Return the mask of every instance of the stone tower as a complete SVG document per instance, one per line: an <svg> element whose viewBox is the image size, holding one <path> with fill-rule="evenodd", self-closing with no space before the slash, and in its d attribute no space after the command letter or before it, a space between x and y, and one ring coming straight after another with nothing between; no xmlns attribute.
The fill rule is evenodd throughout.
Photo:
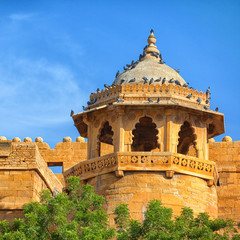
<svg viewBox="0 0 240 240"><path fill-rule="evenodd" d="M224 117L221 113L209 110L209 90L205 93L189 88L188 85L178 72L165 64L159 51L155 45L156 39L152 30L147 45L137 61L127 65L122 73L117 73L116 78L111 86L105 86L105 90L99 91L90 95L90 100L85 111L72 116L75 124L81 136L88 139L87 146L87 160L79 163L64 173L65 178L73 175L78 176L85 182L94 186L97 192L105 197L106 203L106 209L110 217L110 224L114 223L112 214L116 205L123 202L128 204L132 217L141 220L147 204L150 199L160 199L164 206L173 208L174 214L179 214L183 206L190 206L196 213L204 211L216 218L218 213L216 187L218 176L214 162L208 159L208 139L218 135L224 133Z"/></svg>

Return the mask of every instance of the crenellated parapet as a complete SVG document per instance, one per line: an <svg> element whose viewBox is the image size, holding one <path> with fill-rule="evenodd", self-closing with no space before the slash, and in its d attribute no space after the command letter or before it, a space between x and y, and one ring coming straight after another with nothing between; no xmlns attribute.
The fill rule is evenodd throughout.
<svg viewBox="0 0 240 240"><path fill-rule="evenodd" d="M89 110L93 109L100 106L105 105L113 104L115 102L120 102L116 99L122 99L121 103L124 102L138 102L144 104L148 103L152 104L157 103L158 105L165 104L170 101L171 102L184 104L203 109L205 106L205 110L210 107L209 97L209 93L203 93L202 91L198 91L191 88L181 86L173 84L155 84L155 85L132 83L128 83L126 84L116 85L101 91L102 92L97 92L90 95L90 101L88 105ZM148 102L150 97L154 102Z"/></svg>
<svg viewBox="0 0 240 240"><path fill-rule="evenodd" d="M87 144L83 137L77 137L75 142L72 142L72 139L69 137L64 137L62 142L57 143L54 149L51 149L49 145L40 137L35 138L35 142L33 142L31 138L27 137L22 141L18 136L8 141L6 137L0 137L0 142L2 145L11 146L12 150L12 146L22 148L26 147L29 151L29 155L32 148L36 149L40 155L46 163L48 167L55 166L61 166L64 171L70 168L76 164L87 159ZM5 154L10 154L10 149L6 150L8 148L0 149L0 157ZM56 174L63 183L62 174ZM33 146L30 148L27 146Z"/></svg>
<svg viewBox="0 0 240 240"><path fill-rule="evenodd" d="M41 155L38 147L36 143L32 143L28 138L24 142L20 142L18 138L13 141L0 138L0 190L1 194L0 203L0 220L7 219L12 219L16 217L21 217L21 212L24 204L34 201L40 201L40 192L45 189L49 189L52 193L57 192L61 192L63 187L62 183L58 179L56 175L48 168L48 164L46 163Z"/></svg>

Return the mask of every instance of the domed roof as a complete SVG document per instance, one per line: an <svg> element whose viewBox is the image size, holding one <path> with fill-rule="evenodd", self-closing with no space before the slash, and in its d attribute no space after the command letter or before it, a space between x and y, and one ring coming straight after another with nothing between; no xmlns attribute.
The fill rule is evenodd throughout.
<svg viewBox="0 0 240 240"><path fill-rule="evenodd" d="M161 53L159 56L159 51L155 45L156 39L153 33L153 30L151 30L151 34L148 38L149 45L146 46L143 52L143 55L140 55L139 61L133 62L123 69L126 69L120 74L118 73L113 83L115 85L129 83L147 83L156 84L163 84L174 83L180 85L182 85L186 83L183 78L179 75L178 71L171 68L165 64L162 58Z"/></svg>

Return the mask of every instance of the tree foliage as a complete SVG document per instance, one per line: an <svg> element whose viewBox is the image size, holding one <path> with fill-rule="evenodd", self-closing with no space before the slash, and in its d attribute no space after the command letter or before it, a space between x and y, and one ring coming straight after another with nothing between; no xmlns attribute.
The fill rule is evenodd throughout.
<svg viewBox="0 0 240 240"><path fill-rule="evenodd" d="M41 192L41 202L32 202L24 206L24 219L16 219L11 226L6 220L0 222L0 239L3 240L65 240L65 239L70 240L100 240L111 239L115 234L114 229L109 228L107 215L102 208L104 201L103 197L96 195L92 186L88 185L80 185L79 178L75 177L68 178L68 193L60 193L52 197L51 193L48 189Z"/></svg>
<svg viewBox="0 0 240 240"><path fill-rule="evenodd" d="M204 213L200 213L197 217L194 217L193 212L190 208L183 208L181 215L173 218L172 209L168 208L162 206L160 201L156 200L150 201L147 207L144 220L142 223L136 220L133 220L130 216L129 210L126 204L120 204L115 210L115 220L117 229L110 228L108 222L108 217L102 208L104 201L103 197L96 195L92 186L88 185L81 185L79 178L75 177L68 178L68 193L60 193L53 196L49 190L41 191L41 202L32 202L24 206L24 218L20 219L16 219L11 224L5 220L0 222L0 240L97 240L103 240L116 238L118 240L190 240L194 239L199 240L227 240L229 239L240 240L239 235L234 235L233 220L210 219L208 214Z"/></svg>
<svg viewBox="0 0 240 240"><path fill-rule="evenodd" d="M185 207L182 211L180 216L173 218L172 209L162 206L160 201L156 200L151 200L148 205L143 223L132 219L130 217L128 208L126 204L120 204L115 210L115 220L117 227L117 240L166 240L215 240L226 240L230 239L239 240L240 236L236 235L232 220L214 219L210 219L208 214L204 213L200 213L197 217L194 217L192 209Z"/></svg>

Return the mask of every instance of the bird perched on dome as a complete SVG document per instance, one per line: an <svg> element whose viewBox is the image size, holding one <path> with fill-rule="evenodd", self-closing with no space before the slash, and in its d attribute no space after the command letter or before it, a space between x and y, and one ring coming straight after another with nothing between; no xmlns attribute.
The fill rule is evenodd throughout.
<svg viewBox="0 0 240 240"><path fill-rule="evenodd" d="M149 45L147 45L142 49L145 50L146 50L147 47L149 47Z"/></svg>
<svg viewBox="0 0 240 240"><path fill-rule="evenodd" d="M189 83L185 83L184 82L183 87L188 87Z"/></svg>
<svg viewBox="0 0 240 240"><path fill-rule="evenodd" d="M178 74L180 71L180 69L175 69L175 70Z"/></svg>
<svg viewBox="0 0 240 240"><path fill-rule="evenodd" d="M150 85L152 84L154 79L152 77L149 82L149 86Z"/></svg>
<svg viewBox="0 0 240 240"><path fill-rule="evenodd" d="M74 111L72 110L71 109L70 116L72 117L74 115Z"/></svg>
<svg viewBox="0 0 240 240"><path fill-rule="evenodd" d="M116 74L116 79L119 75L120 73L119 69Z"/></svg>
<svg viewBox="0 0 240 240"><path fill-rule="evenodd" d="M189 94L186 98L190 99L192 96L192 94Z"/></svg>
<svg viewBox="0 0 240 240"><path fill-rule="evenodd" d="M158 54L155 52L153 52L150 54L156 57L158 57Z"/></svg>
<svg viewBox="0 0 240 240"><path fill-rule="evenodd" d="M153 81L156 82L160 82L161 81L161 77L159 78Z"/></svg>
<svg viewBox="0 0 240 240"><path fill-rule="evenodd" d="M87 107L82 106L83 110L84 111L86 111L90 109Z"/></svg>
<svg viewBox="0 0 240 240"><path fill-rule="evenodd" d="M119 80L121 81L120 84L124 83L126 81L123 79Z"/></svg>
<svg viewBox="0 0 240 240"><path fill-rule="evenodd" d="M208 110L208 107L204 106L204 109L207 110Z"/></svg>
<svg viewBox="0 0 240 240"><path fill-rule="evenodd" d="M117 102L120 103L118 102L123 102L125 101L119 98L116 98Z"/></svg>
<svg viewBox="0 0 240 240"><path fill-rule="evenodd" d="M206 91L207 94L210 94L210 87L208 87L208 89Z"/></svg>
<svg viewBox="0 0 240 240"><path fill-rule="evenodd" d="M201 104L202 100L199 98L198 97L197 101L200 105Z"/></svg>
<svg viewBox="0 0 240 240"><path fill-rule="evenodd" d="M97 99L98 98L96 98L92 99L92 100L87 102L88 105L92 105L92 104L96 103Z"/></svg>
<svg viewBox="0 0 240 240"><path fill-rule="evenodd" d="M163 78L162 83L163 85L166 81L166 78Z"/></svg>
<svg viewBox="0 0 240 240"><path fill-rule="evenodd" d="M167 82L172 83L174 83L175 82L173 78L172 78Z"/></svg>
<svg viewBox="0 0 240 240"><path fill-rule="evenodd" d="M153 102L153 101L149 96L148 101L149 102Z"/></svg>
<svg viewBox="0 0 240 240"><path fill-rule="evenodd" d="M144 84L148 82L148 79L146 77L142 77L143 81L144 79Z"/></svg>
<svg viewBox="0 0 240 240"><path fill-rule="evenodd" d="M104 87L108 89L111 87L107 84L104 84Z"/></svg>
<svg viewBox="0 0 240 240"><path fill-rule="evenodd" d="M160 97L157 98L157 103L161 102L160 101Z"/></svg>
<svg viewBox="0 0 240 240"><path fill-rule="evenodd" d="M215 111L218 112L219 110L218 106L217 108L216 106Z"/></svg>
<svg viewBox="0 0 240 240"><path fill-rule="evenodd" d="M96 92L100 92L100 90L101 89L97 88Z"/></svg>
<svg viewBox="0 0 240 240"><path fill-rule="evenodd" d="M134 78L130 80L129 83L137 81L136 80L136 78Z"/></svg>
<svg viewBox="0 0 240 240"><path fill-rule="evenodd" d="M175 80L175 84L181 86L181 83L177 80Z"/></svg>

